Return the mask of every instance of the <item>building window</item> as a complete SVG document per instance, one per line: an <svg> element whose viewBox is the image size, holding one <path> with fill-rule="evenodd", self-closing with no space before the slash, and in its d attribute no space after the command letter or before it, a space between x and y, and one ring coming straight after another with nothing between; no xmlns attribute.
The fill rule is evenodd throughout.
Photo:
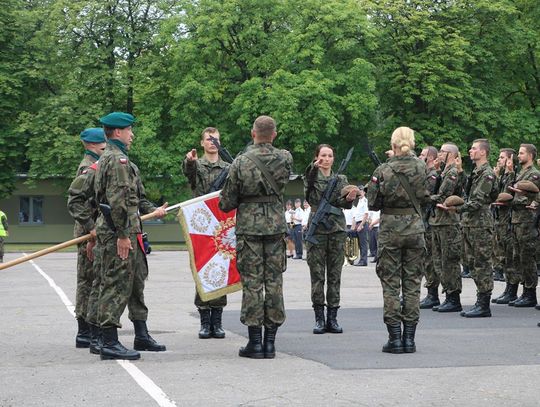
<svg viewBox="0 0 540 407"><path fill-rule="evenodd" d="M43 197L29 197L21 196L20 199L19 224L43 224Z"/></svg>

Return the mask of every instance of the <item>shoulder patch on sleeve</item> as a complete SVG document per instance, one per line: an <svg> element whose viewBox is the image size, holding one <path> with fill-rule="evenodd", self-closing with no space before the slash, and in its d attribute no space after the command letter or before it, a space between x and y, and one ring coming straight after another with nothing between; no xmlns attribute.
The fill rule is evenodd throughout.
<svg viewBox="0 0 540 407"><path fill-rule="evenodd" d="M458 178L456 176L452 175L450 177L451 180L455 180Z"/></svg>
<svg viewBox="0 0 540 407"><path fill-rule="evenodd" d="M97 170L98 166L98 162L96 162L92 164L89 168L89 169L96 170Z"/></svg>
<svg viewBox="0 0 540 407"><path fill-rule="evenodd" d="M89 171L86 169L84 170L83 170L81 174L85 174Z"/></svg>
<svg viewBox="0 0 540 407"><path fill-rule="evenodd" d="M127 158L120 158L119 161L121 164L127 164L128 161Z"/></svg>
<svg viewBox="0 0 540 407"><path fill-rule="evenodd" d="M374 176L373 176L371 180L373 183L378 183L378 178Z"/></svg>
<svg viewBox="0 0 540 407"><path fill-rule="evenodd" d="M437 176L433 175L431 175L431 178L435 180L436 178L437 180Z"/></svg>
<svg viewBox="0 0 540 407"><path fill-rule="evenodd" d="M495 178L491 175L487 175L486 178L491 181L492 180Z"/></svg>

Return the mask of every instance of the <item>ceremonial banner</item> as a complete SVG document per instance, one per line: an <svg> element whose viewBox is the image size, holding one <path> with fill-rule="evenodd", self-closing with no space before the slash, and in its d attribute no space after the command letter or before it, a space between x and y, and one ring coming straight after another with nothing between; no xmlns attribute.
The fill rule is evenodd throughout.
<svg viewBox="0 0 540 407"><path fill-rule="evenodd" d="M198 293L203 301L208 301L239 290L242 288L236 264L236 238L235 234L236 210L225 213L219 209L219 191L192 199L181 204L178 216L179 221L182 226L185 239L189 252L191 269Z"/></svg>

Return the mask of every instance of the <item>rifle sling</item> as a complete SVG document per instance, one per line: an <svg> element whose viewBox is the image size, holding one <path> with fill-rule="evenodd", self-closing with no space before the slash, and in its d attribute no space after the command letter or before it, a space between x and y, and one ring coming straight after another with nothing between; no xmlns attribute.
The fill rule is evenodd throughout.
<svg viewBox="0 0 540 407"><path fill-rule="evenodd" d="M270 173L262 161L255 155L250 151L242 154L251 160L257 167L261 172L263 176L267 181L270 185L273 191L269 191L273 194L279 196L280 189L277 184L274 177Z"/></svg>

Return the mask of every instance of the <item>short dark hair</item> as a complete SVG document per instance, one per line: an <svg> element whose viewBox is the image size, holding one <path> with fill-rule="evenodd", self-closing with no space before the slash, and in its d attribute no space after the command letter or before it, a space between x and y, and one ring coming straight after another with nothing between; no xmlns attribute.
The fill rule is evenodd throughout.
<svg viewBox="0 0 540 407"><path fill-rule="evenodd" d="M218 129L214 127L208 127L204 129L201 134L201 140L204 140L206 134L212 134L219 133Z"/></svg>
<svg viewBox="0 0 540 407"><path fill-rule="evenodd" d="M272 117L263 115L258 117L253 124L253 130L259 137L267 139L271 137L276 131L276 125L275 121Z"/></svg>
<svg viewBox="0 0 540 407"><path fill-rule="evenodd" d="M535 146L532 144L524 143L519 146L525 148L528 153L531 154L532 154L532 158L533 160L535 159L537 154L537 150Z"/></svg>
<svg viewBox="0 0 540 407"><path fill-rule="evenodd" d="M489 139L477 139L473 141L473 145L474 143L478 143L481 150L482 150L486 151L486 155L489 155L490 149Z"/></svg>
<svg viewBox="0 0 540 407"><path fill-rule="evenodd" d="M436 159L438 155L438 151L436 147L432 146L428 146L426 147L427 151L427 157L434 159Z"/></svg>
<svg viewBox="0 0 540 407"><path fill-rule="evenodd" d="M104 126L103 128L105 133L105 135L107 139L111 138L115 129L116 128L112 128Z"/></svg>
<svg viewBox="0 0 540 407"><path fill-rule="evenodd" d="M506 153L505 154L507 158L511 158L512 156L516 157L516 151L514 149L510 148L502 148L501 147L500 152Z"/></svg>

